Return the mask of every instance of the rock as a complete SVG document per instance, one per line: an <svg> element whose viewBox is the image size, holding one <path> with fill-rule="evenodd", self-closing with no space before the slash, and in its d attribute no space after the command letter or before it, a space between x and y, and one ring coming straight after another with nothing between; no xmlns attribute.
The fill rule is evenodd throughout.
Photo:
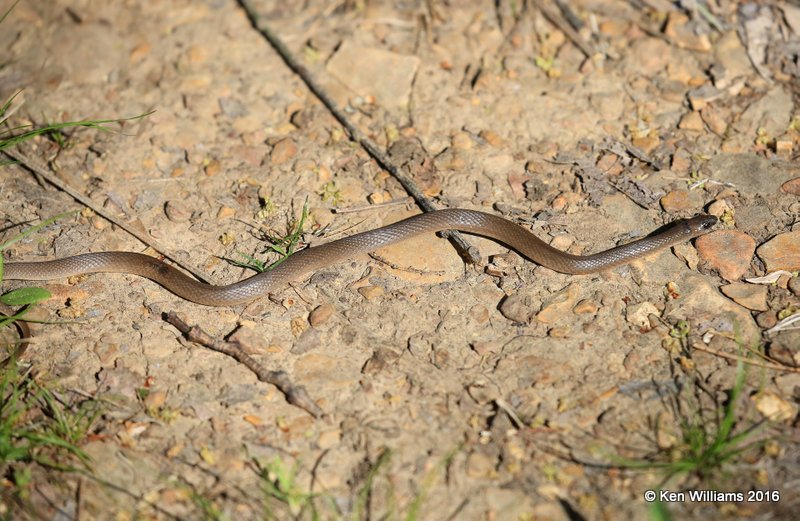
<svg viewBox="0 0 800 521"><path fill-rule="evenodd" d="M219 208L219 209L215 217L219 220L231 218L235 216L235 210L232 208L227 206L223 206Z"/></svg>
<svg viewBox="0 0 800 521"><path fill-rule="evenodd" d="M681 189L675 190L668 193L661 198L660 202L663 209L668 212L678 212L682 211L695 210L702 207L703 201L702 195L697 190L693 191Z"/></svg>
<svg viewBox="0 0 800 521"><path fill-rule="evenodd" d="M495 132L491 130L485 129L480 131L479 136L487 142L491 146L498 149L507 147L507 142Z"/></svg>
<svg viewBox="0 0 800 521"><path fill-rule="evenodd" d="M590 299L585 299L578 302L573 309L573 312L577 314L590 314L592 315L596 314L599 308L596 302Z"/></svg>
<svg viewBox="0 0 800 521"><path fill-rule="evenodd" d="M214 159L208 162L204 167L205 174L209 177L213 177L219 174L221 170L222 166L220 160Z"/></svg>
<svg viewBox="0 0 800 521"><path fill-rule="evenodd" d="M701 258L712 268L718 271L723 278L730 281L739 280L749 268L755 249L755 241L746 234L735 230L719 230L700 237L696 239L695 245Z"/></svg>
<svg viewBox="0 0 800 521"><path fill-rule="evenodd" d="M602 119L611 121L615 121L622 117L625 107L625 102L624 97L614 93L595 93L590 95L589 101L591 106L596 110Z"/></svg>
<svg viewBox="0 0 800 521"><path fill-rule="evenodd" d="M792 277L789 281L787 286L790 291L796 296L800 296L800 277Z"/></svg>
<svg viewBox="0 0 800 521"><path fill-rule="evenodd" d="M779 332L772 340L768 346L768 353L770 357L790 367L796 367L800 366L800 330L794 330L788 329Z"/></svg>
<svg viewBox="0 0 800 521"><path fill-rule="evenodd" d="M663 32L674 44L680 48L703 52L708 52L712 48L710 40L707 34L699 34L694 31L693 25L690 26L688 16L678 11L670 12Z"/></svg>
<svg viewBox="0 0 800 521"><path fill-rule="evenodd" d="M793 150L793 140L788 137L783 137L781 138L776 138L774 145L777 154L785 157L790 155Z"/></svg>
<svg viewBox="0 0 800 521"><path fill-rule="evenodd" d="M671 162L670 169L677 174L687 174L692 166L691 154L685 148L680 148L675 151L672 157Z"/></svg>
<svg viewBox="0 0 800 521"><path fill-rule="evenodd" d="M720 109L718 109L713 105L709 105L700 111L700 115L703 121L709 128L713 132L719 136L724 136L728 126L725 116Z"/></svg>
<svg viewBox="0 0 800 521"><path fill-rule="evenodd" d="M327 322L336 310L335 306L329 303L327 303L319 306L310 313L308 318L309 322L312 327L318 327Z"/></svg>
<svg viewBox="0 0 800 521"><path fill-rule="evenodd" d="M291 349L292 354L298 355L307 353L319 347L321 343L321 339L319 331L313 328L309 328L301 333Z"/></svg>
<svg viewBox="0 0 800 521"><path fill-rule="evenodd" d="M499 310L502 315L509 320L516 323L529 323L535 313L534 308L536 305L533 298L530 294L520 293L516 293L504 298L500 305Z"/></svg>
<svg viewBox="0 0 800 521"><path fill-rule="evenodd" d="M709 214L720 218L726 213L730 213L734 210L731 206L726 199L719 199L708 205L707 210Z"/></svg>
<svg viewBox="0 0 800 521"><path fill-rule="evenodd" d="M323 450L330 449L334 447L339 444L341 437L341 429L336 428L321 432L318 438L317 443L319 449Z"/></svg>
<svg viewBox="0 0 800 521"><path fill-rule="evenodd" d="M578 299L579 293L579 285L574 283L556 295L550 298L544 303L540 312L536 315L536 319L540 322L550 324L569 315L569 312L573 307Z"/></svg>
<svg viewBox="0 0 800 521"><path fill-rule="evenodd" d="M747 153L739 154L720 154L711 159L708 163L709 177L714 180L732 183L743 193L764 194L773 194L779 191L783 183L797 175L797 167L787 163L773 162L758 155Z"/></svg>
<svg viewBox="0 0 800 521"><path fill-rule="evenodd" d="M144 404L148 409L152 411L156 411L164 406L167 397L166 392L160 390L150 392L144 400Z"/></svg>
<svg viewBox="0 0 800 521"><path fill-rule="evenodd" d="M673 252L677 258L683 261L686 265L686 266L692 270L696 270L699 265L699 256L696 249L687 243L688 244L678 244L673 247Z"/></svg>
<svg viewBox="0 0 800 521"><path fill-rule="evenodd" d="M681 285L683 290L677 298L667 301L667 307L661 316L672 319L690 319L693 329L701 335L711 330L732 335L746 346L755 345L760 341L760 331L752 317L750 312L722 295L717 289L705 276L693 273L687 273Z"/></svg>
<svg viewBox="0 0 800 521"><path fill-rule="evenodd" d="M744 283L737 282L732 284L724 285L720 289L723 293L737 303L751 310L758 311L764 311L768 310L767 299L768 288L762 285L760 286Z"/></svg>
<svg viewBox="0 0 800 521"><path fill-rule="evenodd" d="M375 48L363 47L346 39L327 63L327 70L355 93L364 97L373 96L376 103L390 110L397 110L407 108L410 98L412 82L420 63L420 59L414 56L408 56Z"/></svg>
<svg viewBox="0 0 800 521"><path fill-rule="evenodd" d="M670 61L672 50L668 44L662 40L655 38L646 37L634 41L630 61L626 62L636 69L637 73L647 77L651 77L662 71Z"/></svg>
<svg viewBox="0 0 800 521"><path fill-rule="evenodd" d="M473 452L467 457L466 468L467 475L474 478L487 477L491 477L495 472L495 461L487 455L480 452Z"/></svg>
<svg viewBox="0 0 800 521"><path fill-rule="evenodd" d="M781 86L777 85L764 94L761 98L752 103L742 114L734 126L737 132L745 136L755 136L757 132L763 132L772 137L780 136L789 126L794 109L794 105L791 94ZM760 177L766 174L762 172L760 176L752 177Z"/></svg>
<svg viewBox="0 0 800 521"><path fill-rule="evenodd" d="M626 309L626 320L632 325L642 330L651 330L649 316L652 315L660 316L660 311L651 302L644 302L640 304L629 306Z"/></svg>
<svg viewBox="0 0 800 521"><path fill-rule="evenodd" d="M345 388L356 384L360 377L360 368L339 358L319 353L308 353L298 358L292 369L295 384L304 385L310 385L309 389L323 389L327 387Z"/></svg>
<svg viewBox="0 0 800 521"><path fill-rule="evenodd" d="M481 304L476 304L470 309L469 314L470 318L477 324L483 324L487 322L489 318L490 314L488 308Z"/></svg>
<svg viewBox="0 0 800 521"><path fill-rule="evenodd" d="M297 146L293 140L288 137L277 142L273 147L270 157L272 163L277 165L285 163L296 155L297 151Z"/></svg>
<svg viewBox="0 0 800 521"><path fill-rule="evenodd" d="M777 317L774 311L764 311L766 312L759 313L756 317L756 321L759 326L763 329L768 329L775 326L777 323Z"/></svg>
<svg viewBox="0 0 800 521"><path fill-rule="evenodd" d="M714 52L717 63L727 71L727 75L732 79L748 75L753 73L753 71L750 60L746 54L746 50L742 44L736 30L730 30L723 35L716 43L714 47Z"/></svg>
<svg viewBox="0 0 800 521"><path fill-rule="evenodd" d="M480 356L486 356L486 355L499 353L502 349L503 343L499 341L494 340L492 341L476 341L471 344L472 349Z"/></svg>
<svg viewBox="0 0 800 521"><path fill-rule="evenodd" d="M781 422L791 422L798 413L798 406L771 391L765 391L756 394L753 398L757 410L766 418L770 421Z"/></svg>
<svg viewBox="0 0 800 521"><path fill-rule="evenodd" d="M364 364L361 370L364 375L374 375L384 370L389 365L397 360L400 356L400 354L391 349L383 347L379 347L374 350L372 355Z"/></svg>
<svg viewBox="0 0 800 521"><path fill-rule="evenodd" d="M165 203L164 208L165 214L170 221L178 223L187 222L191 216L191 212L182 203L170 200Z"/></svg>
<svg viewBox="0 0 800 521"><path fill-rule="evenodd" d="M463 270L463 261L453 247L447 241L432 233L421 235L399 243L381 248L374 253L383 263L383 268L394 277L418 284L439 284L444 282L456 280L462 276ZM391 214L391 222L407 217L410 213L404 211Z"/></svg>
<svg viewBox="0 0 800 521"><path fill-rule="evenodd" d="M778 235L758 248L758 255L764 262L768 272L779 270L794 271L800 270L800 230L784 233Z"/></svg>
<svg viewBox="0 0 800 521"><path fill-rule="evenodd" d="M224 115L231 118L240 118L246 116L249 112L247 104L238 99L231 97L224 96L217 99L221 110Z"/></svg>
<svg viewBox="0 0 800 521"><path fill-rule="evenodd" d="M451 143L453 148L459 150L470 150L473 146L473 141L472 136L468 133L464 131L458 131L453 135L451 139Z"/></svg>
<svg viewBox="0 0 800 521"><path fill-rule="evenodd" d="M701 86L693 89L687 93L689 104L693 111L699 111L705 108L710 103L722 97L724 93L718 89L709 84L705 84Z"/></svg>
<svg viewBox="0 0 800 521"><path fill-rule="evenodd" d="M368 300L374 299L384 295L385 291L383 287L370 285L361 287L357 290L362 296Z"/></svg>
<svg viewBox="0 0 800 521"><path fill-rule="evenodd" d="M239 348L248 354L262 354L268 352L269 344L268 338L264 335L260 328L254 327L254 324L245 322L240 324L231 335L226 339L230 342L238 344Z"/></svg>
<svg viewBox="0 0 800 521"><path fill-rule="evenodd" d="M632 139L631 144L635 147L639 149L643 152L647 154L651 154L657 147L661 145L661 141L658 137L654 136L645 136L641 137L636 137Z"/></svg>
<svg viewBox="0 0 800 521"><path fill-rule="evenodd" d="M692 111L683 115L680 120L678 124L679 129L701 132L705 129L703 120L698 112Z"/></svg>

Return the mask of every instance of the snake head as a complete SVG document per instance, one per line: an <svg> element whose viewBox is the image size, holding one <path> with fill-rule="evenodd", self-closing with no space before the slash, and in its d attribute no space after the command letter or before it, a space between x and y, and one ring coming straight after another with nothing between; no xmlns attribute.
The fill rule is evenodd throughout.
<svg viewBox="0 0 800 521"><path fill-rule="evenodd" d="M687 225L691 231L692 237L696 237L708 233L718 221L717 217L712 215L702 214L686 220Z"/></svg>

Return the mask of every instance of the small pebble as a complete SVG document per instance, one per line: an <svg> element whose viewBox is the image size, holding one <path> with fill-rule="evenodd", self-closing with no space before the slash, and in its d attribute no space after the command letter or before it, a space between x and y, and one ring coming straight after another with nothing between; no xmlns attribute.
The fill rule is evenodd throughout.
<svg viewBox="0 0 800 521"><path fill-rule="evenodd" d="M384 295L385 291L383 287L377 286L364 286L359 288L358 287L358 292L364 297L369 300L380 297L380 296Z"/></svg>
<svg viewBox="0 0 800 521"><path fill-rule="evenodd" d="M215 159L209 162L204 168L204 171L207 176L212 177L218 175L221 170L221 162Z"/></svg>
<svg viewBox="0 0 800 521"><path fill-rule="evenodd" d="M321 432L317 440L317 445L321 450L325 450L330 449L338 445L341 439L341 429L331 429Z"/></svg>
<svg viewBox="0 0 800 521"><path fill-rule="evenodd" d="M485 305L477 304L471 308L469 312L470 318L478 324L483 324L487 322L489 318L489 311Z"/></svg>
<svg viewBox="0 0 800 521"><path fill-rule="evenodd" d="M800 196L800 177L789 180L782 184L781 189L783 192L788 193L794 195Z"/></svg>
<svg viewBox="0 0 800 521"><path fill-rule="evenodd" d="M182 203L170 200L165 203L164 210L165 214L170 221L178 223L186 222L191 218L191 214L187 208Z"/></svg>
<svg viewBox="0 0 800 521"><path fill-rule="evenodd" d="M479 341L471 344L472 349L479 355L482 356L499 353L502 348L502 344L497 341L487 341L483 342Z"/></svg>
<svg viewBox="0 0 800 521"><path fill-rule="evenodd" d="M798 296L800 296L800 277L795 277L791 278L788 282L788 289L794 294Z"/></svg>
<svg viewBox="0 0 800 521"><path fill-rule="evenodd" d="M599 310L597 303L589 299L584 299L579 301L573 309L573 312L577 314L595 314Z"/></svg>
<svg viewBox="0 0 800 521"><path fill-rule="evenodd" d="M329 303L327 303L319 306L310 313L308 318L309 324L313 327L319 327L329 320L335 311L335 306Z"/></svg>
<svg viewBox="0 0 800 521"><path fill-rule="evenodd" d="M222 206L218 211L216 217L218 219L227 219L232 217L235 215L235 211L233 208L226 206Z"/></svg>
<svg viewBox="0 0 800 521"><path fill-rule="evenodd" d="M781 138L775 140L775 150L777 154L782 155L788 155L792 153L793 147L793 141L790 139Z"/></svg>
<svg viewBox="0 0 800 521"><path fill-rule="evenodd" d="M500 305L499 310L502 315L509 320L516 323L528 323L532 319L534 304L530 295L515 293L505 298Z"/></svg>
<svg viewBox="0 0 800 521"><path fill-rule="evenodd" d="M488 477L495 473L495 464L492 458L480 452L473 452L467 457L466 468L466 472L469 477L477 478L484 477Z"/></svg>
<svg viewBox="0 0 800 521"><path fill-rule="evenodd" d="M275 144L271 153L270 157L272 164L283 164L295 156L297 152L297 146L293 140L288 138L279 141Z"/></svg>
<svg viewBox="0 0 800 521"><path fill-rule="evenodd" d="M772 311L765 311L756 315L756 321L759 327L766 329L773 327L777 324L777 318L776 314Z"/></svg>
<svg viewBox="0 0 800 521"><path fill-rule="evenodd" d="M704 130L704 123L699 113L692 111L684 115L680 120L678 124L678 129L700 132Z"/></svg>
<svg viewBox="0 0 800 521"><path fill-rule="evenodd" d="M470 134L464 131L456 132L451 139L451 143L454 149L463 150L468 150L472 148L473 144L473 140Z"/></svg>
<svg viewBox="0 0 800 521"><path fill-rule="evenodd" d="M547 300L543 305L541 311L536 315L536 319L540 322L548 324L553 323L567 316L577 301L579 293L579 285L574 283Z"/></svg>

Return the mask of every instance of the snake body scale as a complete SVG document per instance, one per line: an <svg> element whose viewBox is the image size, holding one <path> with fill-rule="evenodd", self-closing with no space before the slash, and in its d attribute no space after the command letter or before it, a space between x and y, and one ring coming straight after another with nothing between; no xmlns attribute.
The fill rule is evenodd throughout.
<svg viewBox="0 0 800 521"><path fill-rule="evenodd" d="M496 215L465 209L444 209L414 216L383 227L350 236L297 252L273 269L229 285L217 286L199 282L160 260L143 254L128 252L106 252L88 253L55 260L36 262L10 262L5 264L5 279L20 280L49 280L90 273L122 273L139 275L154 281L181 298L200 304L211 306L233 306L250 302L266 295L275 288L340 261L412 238L421 234L453 229L493 239L509 247L534 262L558 272L570 274L589 274L615 267L688 240L708 232L717 221L716 217L706 215L675 221L664 231L602 252L584 256L572 255L552 247L521 226Z"/></svg>

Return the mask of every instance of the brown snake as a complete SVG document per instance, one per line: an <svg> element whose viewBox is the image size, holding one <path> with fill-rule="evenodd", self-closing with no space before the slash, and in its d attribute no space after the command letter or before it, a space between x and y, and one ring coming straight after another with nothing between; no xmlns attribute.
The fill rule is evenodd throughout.
<svg viewBox="0 0 800 521"><path fill-rule="evenodd" d="M627 263L708 232L717 221L716 217L705 215L674 221L662 232L594 254L585 256L572 255L551 247L524 228L499 216L466 209L446 209L414 216L387 226L357 234L297 252L273 269L229 285L217 286L199 282L160 260L143 254L128 252L108 252L88 253L56 260L37 262L10 262L5 264L4 278L15 280L49 280L90 273L123 273L139 275L154 281L181 298L200 304L212 306L231 306L245 303L267 295L272 289L342 260L406 240L421 234L453 229L490 238L506 245L536 263L562 273L573 274L594 273ZM17 323L22 338L13 356L18 359L27 348L30 331L23 321ZM9 362L10 357L0 361L0 368Z"/></svg>
<svg viewBox="0 0 800 521"><path fill-rule="evenodd" d="M200 304L211 306L230 306L246 303L266 295L277 286L296 280L307 274L362 253L369 252L423 234L453 229L491 238L515 250L530 260L556 271L569 274L584 274L597 272L621 265L708 232L717 221L716 217L704 215L673 222L665 231L598 253L585 256L572 255L553 248L522 227L501 217L477 211L462 209L446 209L417 215L387 226L357 234L297 252L273 269L229 285L217 286L196 281L180 271L155 258L142 254L127 252L108 252L88 253L56 260L37 262L10 262L5 264L5 278L20 280L45 280L65 278L73 275L102 272L135 274L154 281L181 298Z"/></svg>

